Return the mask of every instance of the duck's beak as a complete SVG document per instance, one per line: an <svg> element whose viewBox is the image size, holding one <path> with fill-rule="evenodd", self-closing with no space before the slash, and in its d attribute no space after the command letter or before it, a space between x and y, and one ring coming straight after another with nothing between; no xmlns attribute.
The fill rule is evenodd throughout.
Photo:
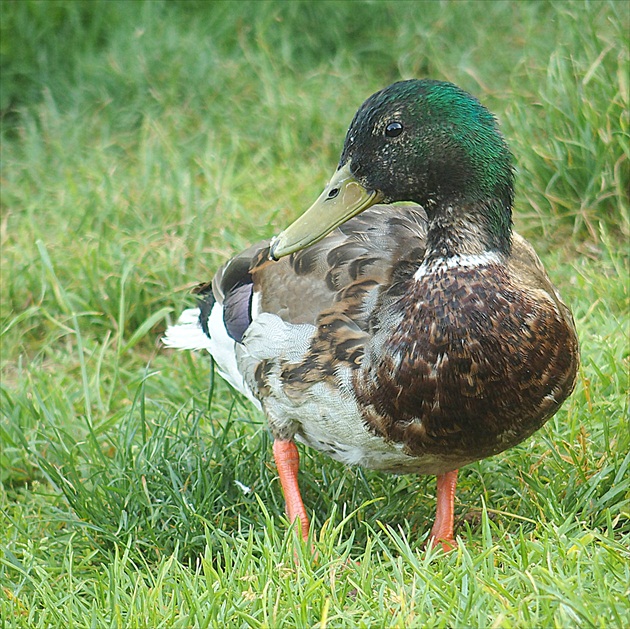
<svg viewBox="0 0 630 629"><path fill-rule="evenodd" d="M378 202L383 197L379 192L367 189L357 181L350 171L349 161L337 170L319 197L309 209L285 230L272 240L269 257L275 261L282 257L305 248L317 242L337 227L356 215Z"/></svg>

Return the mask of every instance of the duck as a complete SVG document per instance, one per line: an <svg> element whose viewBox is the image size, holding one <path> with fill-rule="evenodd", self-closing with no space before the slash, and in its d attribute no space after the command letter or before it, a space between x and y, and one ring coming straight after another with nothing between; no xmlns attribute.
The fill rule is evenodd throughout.
<svg viewBox="0 0 630 629"><path fill-rule="evenodd" d="M512 229L515 172L513 158L494 116L476 97L451 83L426 78L398 81L372 95L360 106L348 129L337 169L315 202L279 235L251 246L219 268L212 280L196 287L197 307L186 309L164 337L166 347L210 351L220 375L265 414L273 440L273 453L289 519L303 539L308 540L310 522L298 484L299 454L296 441L343 463L392 474L436 475L436 514L426 542L448 551L458 546L454 534L454 502L459 468L510 449L529 437L554 415L574 388L579 364L579 347L572 314L551 282L533 247Z"/></svg>

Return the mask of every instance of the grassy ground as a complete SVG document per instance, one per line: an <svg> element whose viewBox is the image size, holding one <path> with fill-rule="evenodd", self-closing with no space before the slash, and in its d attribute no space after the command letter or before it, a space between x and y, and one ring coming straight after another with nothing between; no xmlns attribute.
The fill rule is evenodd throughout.
<svg viewBox="0 0 630 629"><path fill-rule="evenodd" d="M628 4L621 2L373 3L29 2L1 2L2 108L1 336L0 513L0 627L569 627L621 627L630 625L630 433L628 421L628 250L629 227ZM275 234L313 200L336 164L347 124L363 98L394 80L414 76L450 79L479 96L498 116L518 163L516 227L533 242L576 317L584 359L576 392L552 421L520 447L464 469L456 506L461 546L449 555L422 550L434 507L434 479L385 476L347 468L305 450L301 477L307 505L314 515L318 559L306 557L288 529L263 418L213 376L208 356L165 351L158 340L166 325L191 300L187 290L247 243Z"/></svg>

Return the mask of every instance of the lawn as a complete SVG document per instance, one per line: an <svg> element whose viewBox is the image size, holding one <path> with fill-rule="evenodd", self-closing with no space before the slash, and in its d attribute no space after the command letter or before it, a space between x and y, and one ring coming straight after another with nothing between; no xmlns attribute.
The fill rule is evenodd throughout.
<svg viewBox="0 0 630 629"><path fill-rule="evenodd" d="M630 5L625 2L139 2L1 0L1 144L0 628L79 627L625 627L630 625L630 427L628 419L630 179ZM532 242L575 316L583 360L576 390L551 422L519 447L463 469L456 504L458 550L448 554L423 548L435 507L435 479L384 475L344 467L315 452L302 449L301 485L314 522L316 557L296 540L287 522L264 417L214 375L209 355L165 350L158 339L183 308L194 304L190 289L247 244L276 234L316 198L338 159L347 125L364 98L398 78L427 77L453 81L481 99L497 116L517 162L516 229Z"/></svg>

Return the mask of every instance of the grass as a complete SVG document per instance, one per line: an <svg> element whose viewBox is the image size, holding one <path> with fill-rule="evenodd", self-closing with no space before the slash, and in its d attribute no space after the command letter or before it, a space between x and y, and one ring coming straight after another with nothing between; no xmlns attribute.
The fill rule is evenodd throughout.
<svg viewBox="0 0 630 629"><path fill-rule="evenodd" d="M630 622L630 428L628 420L628 258L629 218L628 5L621 2L375 3L3 2L1 10L2 136L0 471L0 627L442 627L627 626ZM301 480L308 508L314 515L316 560L294 539L286 520L263 417L213 375L208 356L165 351L158 340L166 325L190 302L189 289L247 243L275 234L314 199L336 163L347 124L365 96L395 80L413 75L451 80L476 94L498 115L519 167L515 225L539 250L556 285L573 308L582 346L582 367L576 392L545 427L520 447L463 469L456 510L460 549L448 555L422 549L434 508L434 479L387 476L345 467L303 449Z"/></svg>

